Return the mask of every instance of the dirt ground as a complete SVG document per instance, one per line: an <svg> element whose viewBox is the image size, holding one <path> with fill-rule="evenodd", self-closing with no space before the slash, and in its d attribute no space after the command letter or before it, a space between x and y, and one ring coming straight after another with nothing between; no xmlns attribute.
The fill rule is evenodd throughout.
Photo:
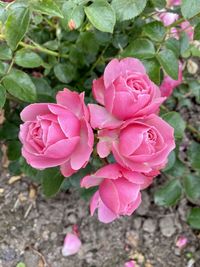
<svg viewBox="0 0 200 267"><path fill-rule="evenodd" d="M17 263L22 262L28 267L123 267L125 262L130 259L136 259L138 266L152 267L186 267L200 267L200 236L198 232L192 231L185 221L187 212L189 208L187 201L183 199L178 206L172 209L165 209L154 205L152 197L156 185L152 185L150 189L143 192L143 201L141 206L133 216L122 218L108 225L98 222L97 217L89 217L88 203L81 199L75 191L68 193L61 193L56 197L52 199L45 199L39 192L34 199L34 194L30 194L31 182L28 178L23 178L13 183L9 184L10 178L5 170L1 170L0 189L0 267L16 267ZM74 224L78 224L82 242L82 246L78 254L65 258L61 255L61 250L64 238L67 232L69 232ZM175 246L176 240L179 235L185 235L188 239L188 245L181 250Z"/></svg>

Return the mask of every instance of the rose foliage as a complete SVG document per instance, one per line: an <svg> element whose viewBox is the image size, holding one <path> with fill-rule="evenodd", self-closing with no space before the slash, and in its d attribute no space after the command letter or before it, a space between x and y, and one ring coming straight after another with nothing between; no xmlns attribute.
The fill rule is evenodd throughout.
<svg viewBox="0 0 200 267"><path fill-rule="evenodd" d="M102 0L89 1L85 0L17 0L15 1L0 1L0 103L1 113L0 138L5 144L9 161L8 170L13 175L24 174L42 186L43 193L48 197L55 195L60 190L67 190L73 187L85 198L90 200L90 210L91 216L97 211L100 222L108 223L124 215L130 216L139 206L142 200L141 192L152 184L156 185L161 174L165 179L164 184L155 191L154 200L156 204L168 207L177 204L183 195L196 206L189 211L188 222L193 228L200 229L200 174L200 135L198 122L185 121L184 110L188 113L200 103L200 85L196 60L200 55L200 0L167 1L163 0L114 0L110 1ZM186 136L190 140L186 145Z"/></svg>

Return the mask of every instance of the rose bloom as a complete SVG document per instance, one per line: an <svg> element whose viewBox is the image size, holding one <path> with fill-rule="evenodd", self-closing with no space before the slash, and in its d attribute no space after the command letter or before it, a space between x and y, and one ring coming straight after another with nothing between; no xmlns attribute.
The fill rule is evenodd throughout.
<svg viewBox="0 0 200 267"><path fill-rule="evenodd" d="M167 162L167 158L169 154L175 147L174 136L174 129L166 122L158 116L154 114L149 115L148 117L135 120L134 119L128 120L117 127L118 122L111 118L108 121L106 116L101 117L102 113L94 113L92 103L89 107L91 114L91 124L93 128L102 128L98 133L99 141L97 145L97 152L101 158L107 157L112 150L112 152L116 161L125 168L140 172L147 172L159 170L165 166Z"/></svg>
<svg viewBox="0 0 200 267"><path fill-rule="evenodd" d="M113 59L106 67L104 73L102 77L98 79L93 81L93 88L92 88L94 97L97 102L105 107L107 111L115 117L121 120L125 120L131 118L137 118L142 116L146 116L156 112L161 104L166 98L161 97L159 89L149 78L143 65L138 59L132 58L126 58L121 60Z"/></svg>
<svg viewBox="0 0 200 267"><path fill-rule="evenodd" d="M160 86L161 95L165 97L169 97L173 92L174 89L182 83L182 70L183 66L182 63L179 63L179 67L178 80L175 80L170 77L171 76L165 75L163 80Z"/></svg>
<svg viewBox="0 0 200 267"><path fill-rule="evenodd" d="M26 107L21 113L21 118L24 123L20 127L19 138L23 145L22 149L22 153L28 164L37 169L43 169L51 167L60 166L62 174L67 177L81 168L86 166L93 148L93 132L88 121L89 121L89 115L88 110L84 102L84 93L79 94L76 92L72 92L65 88L64 91L59 91L56 97L57 104L49 103L44 103L32 104Z"/></svg>
<svg viewBox="0 0 200 267"><path fill-rule="evenodd" d="M93 196L90 203L90 211L92 216L97 208L98 210L98 218L101 222L108 223L114 220L122 215L130 215L137 209L141 202L141 195L140 190L145 188L149 186L152 182L154 176L159 173L151 173L147 175L133 171L128 170L115 163L104 166L95 173L84 177L81 182L81 187L88 188L96 186L99 186L98 190Z"/></svg>

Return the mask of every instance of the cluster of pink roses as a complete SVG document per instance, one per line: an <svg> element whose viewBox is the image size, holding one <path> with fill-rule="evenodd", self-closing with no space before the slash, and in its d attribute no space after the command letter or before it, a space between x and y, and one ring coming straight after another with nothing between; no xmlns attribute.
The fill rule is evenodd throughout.
<svg viewBox="0 0 200 267"><path fill-rule="evenodd" d="M92 215L98 208L98 217L100 221L107 223L122 215L131 215L141 202L141 190L149 186L153 179L166 164L168 155L175 147L173 132L173 128L158 116L159 107L166 98L161 96L160 90L149 78L142 63L138 59L130 58L120 60L114 59L106 66L103 77L93 81L93 96L99 104L88 104L88 108L84 102L84 93L79 94L66 89L59 92L56 97L57 104L48 103L28 105L21 113L21 117L24 122L21 126L19 137L23 145L22 154L31 166L38 169L44 169L49 167L60 166L62 174L67 177L86 165L93 150L94 136L92 128L97 130L97 152L100 158L105 158L112 152L116 163L105 165L93 174L85 176L81 182L81 186L87 188L98 186L98 190L91 199L90 208Z"/></svg>

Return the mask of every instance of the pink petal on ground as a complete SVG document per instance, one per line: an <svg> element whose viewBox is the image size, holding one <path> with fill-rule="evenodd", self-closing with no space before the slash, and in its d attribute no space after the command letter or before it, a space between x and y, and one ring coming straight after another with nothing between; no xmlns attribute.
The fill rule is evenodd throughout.
<svg viewBox="0 0 200 267"><path fill-rule="evenodd" d="M124 264L124 267L136 267L135 262L132 260L127 262Z"/></svg>
<svg viewBox="0 0 200 267"><path fill-rule="evenodd" d="M65 238L64 240L64 244L62 250L62 254L64 257L76 254L79 250L81 246L81 242L77 235L70 233L68 233Z"/></svg>
<svg viewBox="0 0 200 267"><path fill-rule="evenodd" d="M184 236L179 236L176 242L176 246L181 249L185 247L187 245L188 241L188 239Z"/></svg>

